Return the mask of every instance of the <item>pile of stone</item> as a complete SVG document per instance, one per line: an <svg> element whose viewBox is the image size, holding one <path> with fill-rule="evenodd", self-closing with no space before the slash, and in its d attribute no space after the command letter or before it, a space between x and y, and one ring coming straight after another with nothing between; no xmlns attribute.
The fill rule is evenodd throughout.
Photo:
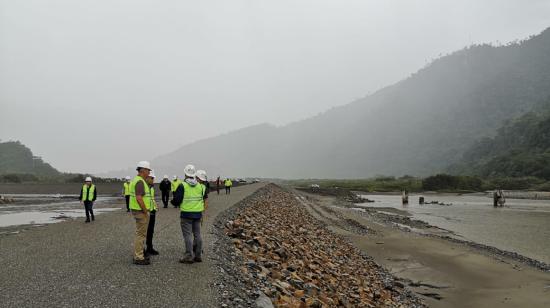
<svg viewBox="0 0 550 308"><path fill-rule="evenodd" d="M6 204L13 203L15 200L11 198L8 198L4 196L0 195L0 204Z"/></svg>
<svg viewBox="0 0 550 308"><path fill-rule="evenodd" d="M254 286L262 297L266 295L276 307L329 307L333 306L356 307L408 307L423 306L421 302L398 284L394 284L391 276L347 241L331 232L307 212L293 194L273 185L268 185L254 198L249 199L246 205L239 208L234 219L225 223L225 234L230 237L236 253L241 261L240 268L241 276L248 280L248 285Z"/></svg>
<svg viewBox="0 0 550 308"><path fill-rule="evenodd" d="M324 196L334 196L343 201L351 203L360 203L375 202L372 200L366 199L347 189L335 187L323 188L319 188L311 189L313 188L296 187L296 189L305 192L318 194Z"/></svg>

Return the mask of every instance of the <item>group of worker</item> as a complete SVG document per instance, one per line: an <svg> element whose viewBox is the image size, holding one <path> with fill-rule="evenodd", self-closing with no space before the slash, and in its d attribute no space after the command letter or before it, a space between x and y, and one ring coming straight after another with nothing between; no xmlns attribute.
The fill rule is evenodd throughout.
<svg viewBox="0 0 550 308"><path fill-rule="evenodd" d="M186 263L202 262L202 241L200 229L204 211L208 205L207 176L205 170L196 170L193 165L187 165L184 169L185 178L181 180L175 178L170 187L173 193L173 198L171 202L174 206L180 208L180 223L185 245L185 255L179 262ZM153 237L156 211L158 210L154 197L154 175L148 161L140 161L137 166L137 174L129 184L129 209L134 217L136 224L136 229L134 241L134 250L133 263L139 265L150 265L150 256L160 254L153 247ZM162 187L164 208L168 207L168 200L166 187L168 178L166 175L161 183Z"/></svg>
<svg viewBox="0 0 550 308"><path fill-rule="evenodd" d="M170 202L175 208L180 208L180 225L185 245L185 253L183 258L178 261L182 263L202 262L202 249L201 226L204 213L208 205L208 195L210 187L205 170L196 170L193 165L187 165L184 169L185 176L183 180L174 175L171 182L166 174L159 185L162 195L161 199L165 209ZM125 198L127 211L133 215L136 225L134 241L134 248L133 263L139 265L150 265L150 256L160 254L153 246L153 239L156 217L158 209L155 199L155 190L154 185L155 175L148 161L140 161L136 168L137 174L133 179L127 175L123 184L123 194ZM80 198L86 210L86 222L94 221L93 204L97 197L97 190L90 177L87 177L81 191ZM229 179L224 179L223 184L228 195L234 183ZM216 187L218 195L221 181L219 176L216 181ZM169 203L170 191L174 197Z"/></svg>

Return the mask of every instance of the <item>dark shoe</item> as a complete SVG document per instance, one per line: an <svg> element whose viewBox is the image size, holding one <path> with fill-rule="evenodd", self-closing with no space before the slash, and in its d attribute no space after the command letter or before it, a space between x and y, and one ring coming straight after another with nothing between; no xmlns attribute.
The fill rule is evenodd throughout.
<svg viewBox="0 0 550 308"><path fill-rule="evenodd" d="M153 249L147 249L145 252L146 254L151 255L159 255L159 252Z"/></svg>
<svg viewBox="0 0 550 308"><path fill-rule="evenodd" d="M200 257L196 257L192 260L195 262L199 262L198 263L202 262L202 258Z"/></svg>
<svg viewBox="0 0 550 308"><path fill-rule="evenodd" d="M95 221L95 217L93 215L91 218L92 221Z"/></svg>
<svg viewBox="0 0 550 308"><path fill-rule="evenodd" d="M91 220L87 219L86 218L85 223L89 223L90 221Z"/></svg>
<svg viewBox="0 0 550 308"><path fill-rule="evenodd" d="M150 265L150 260L146 259L142 260L135 260L134 258L133 262L134 264L139 265Z"/></svg>
<svg viewBox="0 0 550 308"><path fill-rule="evenodd" d="M194 260L190 258L183 258L179 260L180 263L189 264L190 264L194 263Z"/></svg>

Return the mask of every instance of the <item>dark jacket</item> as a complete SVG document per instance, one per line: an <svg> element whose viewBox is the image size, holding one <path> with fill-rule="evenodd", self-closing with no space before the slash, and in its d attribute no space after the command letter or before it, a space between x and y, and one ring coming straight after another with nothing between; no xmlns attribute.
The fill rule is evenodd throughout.
<svg viewBox="0 0 550 308"><path fill-rule="evenodd" d="M92 200L91 200L92 202L96 200L97 196L97 185L96 188L94 190L94 194ZM79 200L83 200L83 198L82 193L83 195L83 189L81 188L80 194L79 196Z"/></svg>
<svg viewBox="0 0 550 308"><path fill-rule="evenodd" d="M171 184L170 180L166 179L164 179L164 180L160 182L159 187L160 191L165 192L169 192L171 189Z"/></svg>

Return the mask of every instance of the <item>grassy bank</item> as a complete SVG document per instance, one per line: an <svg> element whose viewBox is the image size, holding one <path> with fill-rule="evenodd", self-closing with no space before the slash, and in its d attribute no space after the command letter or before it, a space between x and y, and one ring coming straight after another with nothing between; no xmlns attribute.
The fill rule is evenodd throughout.
<svg viewBox="0 0 550 308"><path fill-rule="evenodd" d="M371 192L398 192L405 190L413 192L431 191L453 193L460 193L479 192L497 189L510 190L519 190L550 191L550 183L542 179L534 177L513 177L483 178L471 176L458 176L443 174L439 174L423 178L407 176L401 177L380 177L365 179L311 179L289 180L285 182L292 186L305 188L315 184L324 189L337 188L360 191Z"/></svg>

